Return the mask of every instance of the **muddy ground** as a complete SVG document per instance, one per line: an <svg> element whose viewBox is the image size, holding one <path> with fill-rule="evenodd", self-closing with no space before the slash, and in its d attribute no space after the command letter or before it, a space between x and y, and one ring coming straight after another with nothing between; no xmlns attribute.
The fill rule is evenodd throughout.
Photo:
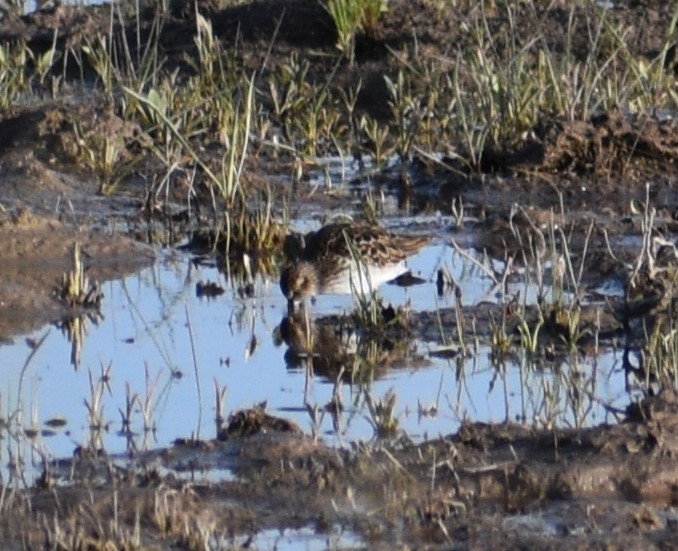
<svg viewBox="0 0 678 551"><path fill-rule="evenodd" d="M107 549L112 548L201 548L208 533L223 537L224 546L248 548L247 537L265 528L312 528L327 534L338 526L355 532L365 549L674 548L677 517L673 506L678 494L676 396L667 391L619 414L621 424L576 430L530 428L517 425L482 426L468 422L458 433L416 446L404 438L342 450L331 450L290 426L252 410L246 422L236 417L214 442L180 442L174 448L135 458L124 468L85 453L50 467L37 487L6 497L0 531L3 548ZM76 163L73 116L89 131L124 137L135 133L106 102L66 101L44 95L0 114L0 338L7 339L77 313L58 296L59 280L69 266L74 243L81 244L89 276L98 280L120 277L152 262L158 246L168 247L198 223L187 219L179 185L172 200L159 209L149 193L152 159L109 195L102 195L93 175ZM486 152L481 166L460 169L452 159L435 162L424 156L378 177L377 185L398 197L404 213L444 211L461 198L473 218L469 223L480 244L499 257L516 245L498 238L506 236L511 204L522 205L530 220L546 220L564 204L562 226L580 234L594 220L590 254L605 257L604 237L639 236L642 214L630 208L634 201L644 201L648 182L651 203L657 210L657 230L671 239L678 219L678 134L673 120L649 114L629 117L614 109L585 121L544 120L520 149ZM336 35L331 19L318 1L269 0L220 9L209 1L200 5L226 48L237 44L253 68L285 62L293 51L312 60L312 74L319 78L334 68ZM335 86L364 81L356 108L380 119L389 117L383 75L391 71L390 53L416 44L427 55L450 56L469 41L459 21L473 5L440 9L435 2L392 0L377 33L358 40L355 66L339 66ZM0 22L0 43L22 39L39 52L51 47L56 29L60 46L74 46L108 31L110 11L107 7L75 8L60 5L24 17L6 15ZM276 198L296 201L293 217L330 208L352 209L352 196L316 193L303 178L293 190L289 180L293 160L263 156L248 161L245 179L253 189L273 180ZM672 19L668 2L617 2L607 16L626 24L628 50L653 60L665 37L655 30ZM160 41L170 65L185 69L182 54L193 53L193 7L176 1L166 19ZM538 15L552 48L563 48L570 3L554 1ZM628 334L629 307L604 309L597 333L609 342ZM437 339L437 319L432 313L417 313L405 326L411 334ZM228 483L193 482L189 473L217 467L231 468L238 478ZM593 283L609 275L615 264L607 258L586 269L585 280ZM572 48L579 59L586 59L589 30L582 28ZM488 305L464 305L463 315L486 321ZM55 485L54 480L73 467L78 483L69 486ZM490 2L488 24L502 30L501 11ZM148 34L155 10L146 8L141 21L142 34ZM667 58L666 71L676 71L676 59ZM456 316L451 310L442 314L451 327ZM558 341L557 319L549 329ZM595 323L584 311L584 325Z"/></svg>

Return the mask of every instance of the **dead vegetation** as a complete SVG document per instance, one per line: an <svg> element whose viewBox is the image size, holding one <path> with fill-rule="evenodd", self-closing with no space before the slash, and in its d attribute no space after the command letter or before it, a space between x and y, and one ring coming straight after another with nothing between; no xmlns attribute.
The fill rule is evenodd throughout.
<svg viewBox="0 0 678 551"><path fill-rule="evenodd" d="M166 246L190 230L194 246L215 257L242 281L242 296L247 296L253 273L275 275L288 219L309 203L325 211L354 207L354 188L395 194L402 212L443 212L456 220L451 236L464 227L476 231L482 252L474 261L496 285L501 298L494 304L469 305L454 281L441 282L441 292L455 293L455 308L407 317L374 301L363 303L342 333L332 319L317 327L289 319L280 324L293 362L314 364L338 385L370 377L410 351L402 335L430 337L461 373L477 342L489 343L497 378L513 353L523 353L528 374L553 369L568 390L575 428L557 428L561 402L547 403L533 426L464 424L459 432L417 445L399 437L394 393L366 397L375 432L385 439L368 446L355 442L350 451L326 449L292 424L255 409L234 414L219 441L186 440L169 449L137 455L123 468L102 452L96 438L67 463L68 476L50 463L38 483L29 487L19 476L2 484L0 532L8 547L67 549L244 548L255 546L261 530L308 527L327 537L337 525L356 533L357 546L371 549L475 547L589 547L604 543L639 549L672 541L674 481L672 465L678 350L675 326L676 145L675 141L676 7L648 1L639 19L636 3L618 2L613 10L593 2L377 2L376 16L340 21L340 3L286 2L200 2L190 10L177 5L77 7L60 5L25 16L3 8L0 24L0 165L3 174L0 335L16 335L44 322L62 320L73 307L95 306L101 298L91 281L118 276L153 260L150 252L113 229L121 219L131 232ZM627 411L608 411L613 427L581 428L579 416L592 398L580 363L614 341L624 343L623 374L645 398ZM611 274L622 274L625 297L592 309L588 288ZM93 428L101 429L99 412L106 379L103 366L100 382L90 373L92 395L86 404ZM357 177L332 176L318 158L326 155L355 160ZM151 432L150 397L128 396L126 417L138 407L144 416L144 431ZM337 392L329 404L306 403L310 416L343 414ZM236 473L236 481L212 483L199 477L216 465ZM608 237L637 237L642 245L627 256ZM61 326L73 337L75 365L84 328L80 322ZM343 340L357 325L372 327L351 351ZM78 241L84 254L56 293ZM509 297L504 288L517 272L526 292ZM538 290L535 304L526 304L527 287Z"/></svg>

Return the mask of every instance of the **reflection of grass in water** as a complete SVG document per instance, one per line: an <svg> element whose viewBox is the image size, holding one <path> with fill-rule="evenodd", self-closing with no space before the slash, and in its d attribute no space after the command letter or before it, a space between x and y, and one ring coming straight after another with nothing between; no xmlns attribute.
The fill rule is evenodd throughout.
<svg viewBox="0 0 678 551"><path fill-rule="evenodd" d="M511 40L504 41L510 45L507 62L498 63L494 60L483 57L473 60L470 56L460 55L458 72L473 84L473 90L469 93L463 93L460 85L456 112L449 113L451 133L457 132L460 127L466 129L465 137L469 145L467 154L472 157L482 153L482 145L487 140L497 143L511 143L512 137L520 136L525 128L532 128L534 121L530 118L534 113L559 112L574 116L581 110L585 114L596 106L617 103L617 98L597 97L596 89L604 94L620 89L615 84L625 79L609 80L609 87L603 79L603 72L622 66L630 67L629 74L635 74L638 80L646 79L660 85L645 87L658 97L662 96L663 78L658 75L664 65L655 60L643 70L635 65L636 61L631 59L626 63L616 63L626 52L615 35L616 29L606 20L590 35L603 37L598 45L607 42L606 48L613 53L603 63L574 65L572 60L566 59L562 65L556 63L555 54L544 50L543 44L547 41L536 40L522 51L520 46L515 49ZM574 354L567 359L570 363L561 367L542 362L539 367L552 370L554 379L549 382L538 369L536 363L521 366L522 376L521 392L532 405L532 413L522 413L532 419L537 419L546 426L552 426L563 413L564 404L573 412L575 423L583 422L583 417L592 406L597 392L596 375L583 375L576 351L576 347L581 338L580 310L567 306L556 309L556 322L566 328L566 340ZM434 147L426 138L433 134L426 131L426 121L443 120L435 114L440 112L440 105L450 105L450 98L457 98L443 81L436 87L435 83L441 69L437 67L427 68L423 67L429 60L422 60L420 68L419 61L415 57L412 68L404 68L405 76L392 82L389 88L395 106L408 104L407 116L390 123L393 136L398 136L401 151L407 151L415 141L417 145L424 143ZM219 541L215 539L199 539L209 537L209 529L204 527L199 535L193 524L183 522L186 509L181 509L189 499L164 488L156 493L157 500L156 509L141 518L152 518L166 530L165 534L180 534L184 541L199 542ZM676 332L673 318L669 316L669 324L656 324L648 336L646 374L659 373L663 378L676 380ZM104 525L101 533L103 537L118 543L119 547L137 547L141 544L130 534L126 534L120 525ZM143 409L145 433L152 427L151 414L156 404L155 393L156 384L152 383L147 364L146 369L146 392ZM379 423L392 427L393 409L394 404L388 396L372 402L373 416L379 416ZM547 316L543 317L530 327L525 326L523 347L528 349L535 357L538 353L541 334L539 330ZM479 20L477 25L468 27L477 32L477 38L481 47L474 49L474 53L480 52L484 56L491 56L496 49L494 43L482 26L483 21ZM412 75L417 73L425 76L419 80L433 83L430 105L424 105L414 85ZM167 350L157 340L144 320L144 325L154 341L171 373L178 373ZM90 405L93 413L98 413L99 397L95 395L102 390L104 377L102 373L102 381L97 382L90 378L90 384L94 397L90 396ZM261 243L263 234L235 229L241 233L237 240L245 244L243 250L251 246L247 243ZM249 282L252 277L251 272L266 273L264 267L239 273L229 267L228 272L235 275L228 280ZM213 55L216 50L210 52L205 48L212 42L204 26L201 31L202 44L197 45L201 52ZM643 101L634 101L627 90L621 90L622 105L626 100L639 110L643 109ZM514 16L511 5L506 5L509 32L518 34L513 26ZM188 97L178 103L178 113L171 114L176 121L187 110ZM562 286L552 290L552 302L563 303ZM96 515L87 511L82 521L85 525L98 526L95 522ZM569 90L564 88L572 85L573 79L563 77L572 74L579 75L578 89ZM130 404L135 403L135 394L128 394L125 418L129 419ZM486 103L468 106L468 98L483 98ZM533 54L539 70L535 72L529 62ZM507 376L504 371L495 369L496 380ZM571 257L562 249L558 255L567 262ZM200 73L207 87L207 77L215 75L206 71ZM366 318L376 324L370 310L366 309ZM68 533L68 527L60 524L61 534ZM232 188L225 188L225 197L231 197ZM496 117L497 112L507 113L510 117ZM104 85L112 87L114 83L109 77ZM227 131L226 136L235 137L237 124L230 135ZM549 229L549 235L557 235L560 231ZM55 535L51 541L60 541L63 536ZM460 84L460 79L452 78L452 85ZM203 57L203 61L209 60L218 61L215 57ZM544 101L547 93L552 95L553 100ZM562 106L562 109L543 107L549 105ZM256 91L265 94L266 85ZM502 345L506 336L503 331L500 336ZM225 97L224 93L216 93L213 97ZM332 99L328 93L327 105L331 105ZM166 155L167 160L173 162L173 155ZM578 98L582 98L581 104L572 103ZM570 284L577 279L568 275ZM567 274L575 273L567 265ZM145 86L135 87L139 90L151 88ZM540 389L542 393L532 392L532 388ZM509 391L505 385L504 392L506 397ZM262 120L266 120L266 114L262 111ZM464 357L459 357L458 361L465 363ZM200 107L200 100L192 104ZM0 86L6 92L11 88ZM294 129L295 125L290 123L289 128ZM332 138L341 137L338 132ZM198 364L194 356L194 368ZM147 74L156 74L154 69ZM293 142L295 138L292 133L290 138ZM422 121L415 125L411 121ZM105 72L112 74L109 67ZM640 100L647 99L642 94ZM51 525L46 530L53 530Z"/></svg>
<svg viewBox="0 0 678 551"><path fill-rule="evenodd" d="M112 363L109 363L107 367L101 366L101 376L95 381L92 370L88 370L89 384L90 393L89 400L85 399L84 402L87 411L89 434L88 440L84 447L88 451L95 454L104 449L103 444L103 433L107 428L107 423L104 418L104 410L103 397L106 390L111 392L109 384Z"/></svg>
<svg viewBox="0 0 678 551"><path fill-rule="evenodd" d="M259 255L251 256L246 253L240 256L238 255L233 255L219 259L218 268L225 276L231 288L239 298L246 298L256 295L256 291L254 285L258 277L264 280L271 279L275 279L278 273L279 259L273 255Z"/></svg>
<svg viewBox="0 0 678 551"><path fill-rule="evenodd" d="M26 464L25 459L29 453L37 453L44 461L46 453L33 438L37 435L37 416L36 401L35 397L31 414L31 419L25 420L24 415L27 409L23 399L23 391L25 380L33 360L46 341L51 331L47 331L39 340L31 343L31 349L21 369L16 397L17 401L15 409L11 410L12 395L4 396L7 410L4 418L0 418L0 433L6 441L7 450L9 455L8 472L9 477L7 484L3 484L3 497L0 501L0 512L4 509L5 503L13 504L13 499L5 500L4 492L9 490L9 498L20 496L16 492L26 485L27 479L24 470Z"/></svg>
<svg viewBox="0 0 678 551"><path fill-rule="evenodd" d="M80 366L82 349L88 330L88 321L98 327L99 322L103 320L103 315L99 309L84 314L73 316L56 324L61 330L71 344L71 353L70 357L71 365L76 369Z"/></svg>
<svg viewBox="0 0 678 551"><path fill-rule="evenodd" d="M189 315L188 306L185 304L186 323L189 336L189 340L191 347L191 351L193 363L196 388L198 403L198 413L197 426L195 436L196 440L200 440L200 431L202 416L202 394L200 384L200 379L198 369L198 362L191 320Z"/></svg>
<svg viewBox="0 0 678 551"><path fill-rule="evenodd" d="M142 321L144 329L165 361L171 376L165 388L159 393L157 400L155 388L160 380L161 371L157 376L155 382L151 381L148 364L146 364L146 380L147 392L144 399L139 399L144 420L144 433L155 432L155 424L151 422L153 409L157 409L163 396L168 400L170 384L182 377L181 372L172 359L171 352L153 326L148 323L128 292L126 281L121 281L122 288L136 318ZM192 356L197 396L197 428L192 438L200 439L200 428L202 424L202 389L200 385L200 362L193 325L189 313L187 306L184 302L184 312ZM255 324L258 316L250 315L252 310L246 301L237 301L232 311L231 321L235 321L239 331L250 331L250 338L247 344L246 357L255 353L257 346L255 330ZM244 285L243 281L253 281L253 273L257 273L247 262L241 263L230 261L228 270L231 275L230 281L235 286L237 280L239 285ZM225 392L224 388L221 392L217 391L217 411L222 411ZM158 283L154 286L159 290L159 299L165 301L165 295L160 292L162 285ZM238 269L237 274L244 279L238 281L233 275L236 270L235 265ZM168 312L163 319L176 315ZM178 296L175 306L180 302ZM257 269L261 270L261 263Z"/></svg>
<svg viewBox="0 0 678 551"><path fill-rule="evenodd" d="M72 310L73 314L58 324L71 344L71 363L76 369L79 365L82 347L87 330L87 319L96 325L103 317L100 310L104 296L99 283L86 276L80 250L80 245L77 241L72 248L72 269L63 274L61 284L56 291L58 295Z"/></svg>
<svg viewBox="0 0 678 551"><path fill-rule="evenodd" d="M145 362L145 387L143 395L134 392L129 382L125 382L125 404L124 409L118 409L121 420L121 427L119 433L127 439L128 450L136 452L141 449L148 449L152 443L149 438L156 436L157 426L153 416L160 406L161 399L168 399L172 383L175 379L172 375L165 386L158 393L158 387L162 377L162 369L153 376L149 365ZM110 386L112 361L107 366L101 365L100 376L96 378L91 370L88 370L90 393L89 399L85 399L85 406L87 410L89 432L88 441L82 448L88 453L99 453L104 449L103 442L104 433L109 433L111 422L105 419L104 400L104 395L106 391L112 396L112 391ZM135 412L139 412L141 418L143 439L140 446L136 442L133 417Z"/></svg>
<svg viewBox="0 0 678 551"><path fill-rule="evenodd" d="M142 323L145 333L149 335L155 347L165 363L169 376L161 387L163 376L162 368L153 376L151 372L151 367L148 362L144 362L145 370L145 391L143 396L133 393L129 389L126 393L126 400L128 404L135 402L139 405L142 418L144 439L142 447L146 448L149 444L149 437L155 435L157 428L154 415L169 399L172 386L182 378L182 372L172 359L172 354L158 334L154 327L148 323L129 293L126 282L121 280L120 285L130 307L129 311ZM123 422L123 430L130 425L129 416L120 411ZM164 302L164 295L161 291L162 285L156 283L154 287L158 290L159 301ZM194 369L197 364L197 358L194 353ZM198 416L199 422L202 414L201 407ZM166 319L172 314L165 314L162 319ZM194 338L189 331L189 340ZM202 403L200 397L198 403ZM181 297L177 297L178 302Z"/></svg>
<svg viewBox="0 0 678 551"><path fill-rule="evenodd" d="M538 290L536 320L528 320L526 304L517 305L516 311L519 317L520 346L530 355L530 363L537 365L546 354L563 356L564 349L569 366L567 382L561 382L563 387L578 395L590 392L572 373L578 371L578 358L587 342L592 342L594 363L598 355L600 324L600 315L591 316L592 306L581 302L585 294L582 283L594 226L592 221L585 226L583 242L574 247L575 232L566 232L565 222L567 218L561 194L560 213L551 215L541 226L525 208L512 209L509 225L520 246L520 252L525 268L525 297L530 286ZM675 245L658 236L655 219L656 209L651 206L649 184L644 202L631 203L632 213L639 217L642 234L642 247L633 261L627 263L618 258L606 238L607 253L625 280L625 297L619 304L606 304L623 327L625 352L623 366L628 375L632 373L646 392L656 380L661 385L673 386L678 377L678 341L672 314L675 283L678 278L674 265L678 256ZM627 359L637 349L641 357L639 368L631 365ZM573 417L579 419L578 408L573 408Z"/></svg>
<svg viewBox="0 0 678 551"><path fill-rule="evenodd" d="M610 391L600 383L620 376L615 363L610 363L608 370L603 372L599 359L584 363L577 354L572 354L550 362L538 361L528 354L519 352L492 364L490 348L483 347L481 355L470 358L455 357L455 395L443 394L449 408L460 422L474 421L480 406L486 402L503 413L503 419L490 419L486 421L518 422L543 428L568 427L584 427L604 421L607 415L615 414L616 410L612 403L620 397L613 395L602 396L602 391ZM484 392L472 381L476 376L489 384ZM624 398L626 393L620 385ZM473 363L471 370L468 361Z"/></svg>
<svg viewBox="0 0 678 551"><path fill-rule="evenodd" d="M133 312L138 320L140 320L146 333L151 339L164 362L167 368L173 376L180 376L180 371L172 359L172 355L168 348L160 340L156 332L154 327L149 324L133 299L130 294L125 281L121 279L120 285L124 295L127 299L130 308L130 312ZM160 291L160 286L157 286L159 293Z"/></svg>
<svg viewBox="0 0 678 551"><path fill-rule="evenodd" d="M225 400L228 387L220 385L216 378L213 380L215 397L215 425L216 427L215 434L219 434L223 429L226 418L224 415Z"/></svg>

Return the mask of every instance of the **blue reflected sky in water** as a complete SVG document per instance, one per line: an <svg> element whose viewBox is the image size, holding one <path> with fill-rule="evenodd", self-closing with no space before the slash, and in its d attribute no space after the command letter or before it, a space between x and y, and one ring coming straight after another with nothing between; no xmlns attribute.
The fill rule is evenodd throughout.
<svg viewBox="0 0 678 551"><path fill-rule="evenodd" d="M103 441L108 453L124 452L127 439L117 434L122 425L119 410L125 408L126 387L142 401L150 403L156 434L144 443L148 447L166 446L177 438L198 434L204 438L215 437L214 381L226 387L225 414L267 400L270 413L295 420L309 434L313 427L305 403L322 407L332 398L333 383L320 376L308 378L305 369L287 369L283 356L287 347L274 345L273 333L287 309L276 282L256 279L255 298L239 299L224 277L214 267L194 267L187 256L176 254L170 255L143 272L104 285L104 319L97 327L90 323L78 371L70 365L70 345L57 327L46 327L30 335L36 340L47 334L44 343L20 375L31 350L23 337L0 349L4 377L0 376L0 414L6 418L20 410L23 426L42 428L45 420L61 416L68 421L67 427L55 429L56 436L38 438L36 445L54 457L69 456L77 445L86 444L89 432L85 400L91 402L90 375L95 385L110 364L110 379L103 394L104 419L110 424ZM463 418L476 421L537 420L544 409L544 393L567 396L550 371L533 372L510 363L502 377L489 364L489 351L482 347L475 356L463 362L463 378L457 378L455 361L428 358L428 351L439 345L417 342L410 357L401 358L368 386L342 384L341 390L344 406L339 435L334 432L330 416L325 414L317 432L330 443L341 444L357 439L368 440L374 435L365 404L366 388L376 400L393 388L397 396L396 411L401 428L414 440L455 432ZM435 272L444 265L462 286L465 303L488 299L492 283L468 261L462 259L440 241L411 259L410 268L428 282L408 289L387 285L380 290L386 301L401 304L410 301L414 310L434 309L436 304ZM596 396L624 405L625 395L622 373L612 373L616 359L609 353L599 358ZM352 308L351 296L323 296L310 309L315 314L340 313ZM226 295L210 300L196 298L195 285L200 280L216 281L226 289ZM139 448L144 448L142 417L136 406L131 425ZM560 402L564 422L573 423L565 397ZM421 417L419 410L437 403L437 414ZM440 306L453 305L453 295L437 299ZM596 405L594 422L603 421L604 410ZM191 342L191 332L198 366L196 378ZM585 372L592 366L582 365Z"/></svg>

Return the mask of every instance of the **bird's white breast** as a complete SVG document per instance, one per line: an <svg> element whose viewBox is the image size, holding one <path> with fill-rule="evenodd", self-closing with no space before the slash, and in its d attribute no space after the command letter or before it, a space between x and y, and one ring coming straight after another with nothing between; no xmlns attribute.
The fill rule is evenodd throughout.
<svg viewBox="0 0 678 551"><path fill-rule="evenodd" d="M344 270L334 278L326 282L322 292L326 294L351 294L354 292L362 294L366 294L375 289L384 283L392 280L407 271L407 267L405 261L381 267L372 265L368 267L367 274L364 264L356 263L352 262L348 268Z"/></svg>

